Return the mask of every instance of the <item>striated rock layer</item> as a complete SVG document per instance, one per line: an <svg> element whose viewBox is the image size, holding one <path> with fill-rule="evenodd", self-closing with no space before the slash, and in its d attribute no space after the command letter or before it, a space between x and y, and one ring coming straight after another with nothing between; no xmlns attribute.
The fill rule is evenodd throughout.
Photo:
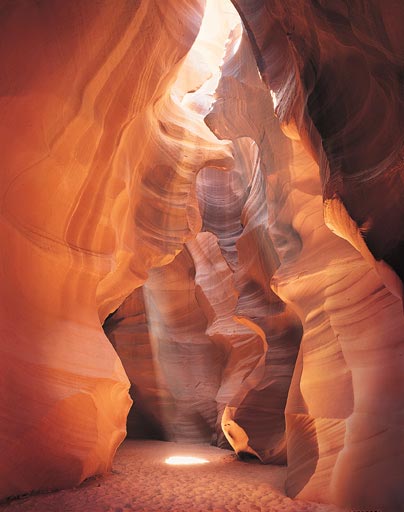
<svg viewBox="0 0 404 512"><path fill-rule="evenodd" d="M227 445L220 428L220 423L227 440L238 453L250 452L265 462L286 463L286 449L284 408L301 336L301 326L297 316L270 289L270 280L278 265L278 258L268 234L267 194L257 156L256 143L247 138L233 143L234 169L223 174L209 164L199 172L196 188L202 220L202 230L170 264L150 271L144 289L146 312L150 335L146 350L153 358L157 385L151 401L157 403L159 397L167 397L149 416L150 420L157 416L171 438L182 441L210 441L223 446ZM105 329L121 357L133 384L139 391L139 398L143 403L142 378L144 360L135 350L129 358L125 347L142 343L137 327L131 319L136 316L136 307L129 299L105 324ZM191 117L198 113L201 123L208 109L212 89L207 81L198 91L188 93L181 105ZM234 28L230 39L240 41L241 31L239 26ZM190 56L200 42L200 35L187 59L187 70L192 64ZM249 63L257 70L251 54Z"/></svg>
<svg viewBox="0 0 404 512"><path fill-rule="evenodd" d="M222 384L217 396L219 412L223 411L221 423L226 437L237 453L248 452L257 455L263 462L286 463L284 408L301 335L300 323L298 319L270 289L270 280L278 265L278 261L268 234L268 218L266 193L261 171L257 161L256 146L250 138L234 141L235 170L223 175L205 168L198 176L198 190L204 222L203 228L217 235L217 241L211 236L198 235L196 240L187 244L197 263L195 280L198 286L198 300L204 307L209 323L207 332L215 343L222 345L227 355Z"/></svg>
<svg viewBox="0 0 404 512"><path fill-rule="evenodd" d="M207 164L228 168L232 160L225 143L218 142L208 128L185 115L180 107L181 95L172 90L182 62L199 31L204 7L204 1L132 2L57 2L49 0L41 3L24 2L10 3L3 9L0 22L3 41L0 51L3 64L1 106L2 181L1 214L2 262L1 312L0 471L0 498L40 489L53 489L77 484L86 477L109 470L114 452L125 435L126 415L131 402L127 392L129 384L120 361L101 329L101 322L136 287L144 282L149 268L169 262L200 226L195 193L195 173Z"/></svg>
<svg viewBox="0 0 404 512"><path fill-rule="evenodd" d="M304 1L234 0L249 34L261 74L276 96L276 111L281 122L296 127L305 145L310 148L319 164L325 198L339 197L362 233L369 248L377 259L384 259L403 277L404 206L401 199L403 192L402 174L404 143L403 127L404 111L403 70L404 58L404 38L398 21L404 16L404 6L395 0L367 2L316 2L308 4ZM387 195L388 201L379 200Z"/></svg>
<svg viewBox="0 0 404 512"><path fill-rule="evenodd" d="M270 219L270 235L280 259L280 266L272 279L272 289L298 312L303 324L304 333L286 408L287 430L288 476L287 484L289 495L364 509L402 510L403 451L402 400L403 378L402 365L404 324L401 283L396 274L385 262L376 260L382 257L401 275L402 205L400 199L402 192L402 103L399 68L404 53L392 18L399 13L398 3L346 6L342 3L327 7L321 3L246 1L235 1L246 25L261 74L272 90L278 119L273 117L269 91L264 90L258 75L248 68L249 57L240 51L226 66L218 93L219 98L207 120L213 131L224 138L250 136L260 147L261 164L267 177ZM280 128L291 138L288 142Z"/></svg>
<svg viewBox="0 0 404 512"><path fill-rule="evenodd" d="M235 2L247 27L249 42L236 27L231 35L213 107L205 121L217 138L233 140L234 170L222 175L208 166L199 173L197 188L203 231L172 264L152 272L146 286L151 314L150 323L157 359L174 404L170 424L179 426L181 439L195 440L218 436L218 419L229 442L238 453L249 452L269 463L288 460L287 492L292 496L353 507L399 510L402 502L402 439L401 410L403 327L402 285L400 279L400 228L397 198L401 196L399 183L392 194L392 203L375 204L373 191L388 188L400 175L400 165L393 162L401 152L381 142L365 157L373 160L372 167L364 157L367 136L365 119L371 131L374 101L361 104L362 113L347 107L366 81L355 83L356 89L342 94L346 70L344 66L335 79L341 41L346 37L351 44L343 50L367 58L359 24L370 12L348 11L352 19L323 8L276 2L268 9L264 2ZM317 117L336 99L342 103L319 129ZM336 96L330 84L319 94L320 72L330 71L330 83L340 87ZM392 140L399 141L402 132L393 129L400 120L400 105L392 115ZM375 62L385 62L372 46L370 76L374 78ZM208 101L193 97L192 107L202 113ZM378 218L392 219L383 232ZM301 331L299 316L304 332L295 366ZM332 34L339 44L322 41ZM312 22L299 24L304 12ZM350 178L344 158L351 161ZM397 273L382 260L381 255L392 264ZM388 60L400 59L398 50ZM286 437L282 410L286 410ZM374 26L373 42L380 29ZM311 44L317 49L309 58ZM297 24L289 27L291 15ZM395 87L394 80L383 88ZM384 150L383 161L376 160Z"/></svg>
<svg viewBox="0 0 404 512"><path fill-rule="evenodd" d="M2 11L1 142L3 159L0 234L2 239L0 437L0 497L75 485L88 476L107 471L123 437L131 393L136 403L127 421L130 435L216 443L273 463L288 463L287 492L292 496L362 509L403 510L403 287L403 136L403 81L404 47L400 22L404 12L399 2L328 2L233 0L245 24L245 34L228 1L179 0L130 2L47 2L7 2Z"/></svg>
<svg viewBox="0 0 404 512"><path fill-rule="evenodd" d="M300 336L299 321L290 312L284 314L282 304L269 288L269 280L275 267L260 240L266 229L266 198L258 169L253 169L255 146L249 139L234 146L235 169L227 173L219 173L211 164L201 171L196 185L204 231L211 232L198 235L174 261L164 267L150 271L144 289L150 337L146 350L153 357L157 382L152 401L163 395L168 401L150 413L149 419L158 416L173 439L191 441L211 440L223 446L227 445L220 428L221 417L225 418L227 438L238 452L248 451L267 461L284 462L286 457L284 430L284 407ZM133 348L141 342L136 321L136 291L132 296L105 325L106 332L119 353L142 402L142 374L144 362L137 352L127 357L131 337ZM182 88L190 69L201 64L192 60L193 55L215 37L217 66L221 61L229 31L238 19L226 3L209 2L206 17L209 36L205 35L204 24L175 85ZM206 129L203 119L212 101L212 93L218 82L210 79L199 89L184 96L181 106L190 118L200 119L201 128ZM269 361L276 360L276 343L291 334L291 348L289 360L282 356L279 369L280 375L271 374L273 368ZM228 26L227 30L211 35L212 14L218 16L221 9ZM266 450L267 441L272 435L277 438L278 449ZM285 332L275 334L278 329L267 319L271 316ZM270 355L268 349L269 332L273 337L274 348ZM261 409L259 421L251 421L257 409ZM234 37L240 38L239 26L235 28ZM213 62L204 55L206 67ZM241 226L242 217L246 227Z"/></svg>

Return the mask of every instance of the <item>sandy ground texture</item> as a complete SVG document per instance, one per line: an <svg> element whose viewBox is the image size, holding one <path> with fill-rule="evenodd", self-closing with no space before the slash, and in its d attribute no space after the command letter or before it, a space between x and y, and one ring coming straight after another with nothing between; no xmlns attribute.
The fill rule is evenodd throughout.
<svg viewBox="0 0 404 512"><path fill-rule="evenodd" d="M89 479L79 487L73 489L21 498L0 506L0 512L15 512L19 511L40 512L151 512L157 511L170 512L284 512L342 512L338 507L301 501L293 501L284 494L285 467L265 466L256 462L245 462L238 460L234 453L206 445L194 445L152 441L126 441L117 452L112 473L106 476ZM171 456L185 456L201 457L209 462L203 464L189 465L169 465L164 461Z"/></svg>

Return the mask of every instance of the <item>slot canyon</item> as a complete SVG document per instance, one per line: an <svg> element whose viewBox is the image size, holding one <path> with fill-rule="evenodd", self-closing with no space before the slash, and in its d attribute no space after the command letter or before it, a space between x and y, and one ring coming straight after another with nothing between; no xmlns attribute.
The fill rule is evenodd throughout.
<svg viewBox="0 0 404 512"><path fill-rule="evenodd" d="M404 512L404 326L403 303L404 253L404 2L393 0L0 0L1 130L0 470L0 511L63 512L169 512L332 512L343 511Z"/></svg>

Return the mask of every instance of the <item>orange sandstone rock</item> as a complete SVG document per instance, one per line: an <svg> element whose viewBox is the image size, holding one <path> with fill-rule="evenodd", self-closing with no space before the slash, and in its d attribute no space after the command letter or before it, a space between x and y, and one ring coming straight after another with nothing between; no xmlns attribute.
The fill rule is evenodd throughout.
<svg viewBox="0 0 404 512"><path fill-rule="evenodd" d="M399 2L328 2L234 0L246 30L245 34L225 0L208 2L203 23L204 0L61 2L6 2L0 16L2 69L1 90L2 183L0 233L2 243L0 417L0 497L76 485L88 476L109 471L115 450L124 437L130 384L136 404L128 426L136 436L153 433L186 441L209 441L226 445L219 426L235 451L253 453L265 462L288 462L287 490L291 496L359 508L399 511L403 501L402 390L403 320L403 185L403 41L400 22L403 12Z"/></svg>
<svg viewBox="0 0 404 512"><path fill-rule="evenodd" d="M293 496L363 509L402 510L402 485L402 385L403 320L402 285L395 271L401 275L402 205L398 205L402 190L399 177L401 171L402 131L398 129L402 118L398 66L402 59L402 45L390 17L401 10L395 2L355 5L295 2L237 1L235 1L244 20L261 74L272 90L278 119L272 115L269 91L264 91L258 77L247 73L247 57L239 52L227 66L218 93L219 99L207 120L210 126L223 116L221 135L227 138L250 136L260 147L261 166L266 171L271 214L270 233L281 263L272 280L272 289L299 313L304 333L286 407L288 466L288 493ZM383 256L393 267L377 260ZM280 128L292 138L288 142ZM389 19L387 28L381 21Z"/></svg>
<svg viewBox="0 0 404 512"><path fill-rule="evenodd" d="M191 198L195 172L208 160L224 166L230 157L221 144L206 149L199 134L183 128L174 108L177 100L169 95L180 65L198 33L205 2L156 2L57 2L49 0L41 3L26 2L10 3L3 9L0 22L2 35L1 124L2 164L1 231L2 240L1 357L2 363L0 401L0 497L74 485L89 476L109 470L114 452L125 435L126 415L129 407L128 382L120 361L101 329L101 321L145 278L148 269L172 258L199 224ZM172 132L173 124L200 148L187 158ZM167 188L173 192L174 209L167 210Z"/></svg>

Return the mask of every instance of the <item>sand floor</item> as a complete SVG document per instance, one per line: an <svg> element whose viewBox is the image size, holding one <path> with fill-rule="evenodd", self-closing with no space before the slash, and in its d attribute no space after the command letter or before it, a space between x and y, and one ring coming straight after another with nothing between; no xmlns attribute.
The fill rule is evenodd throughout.
<svg viewBox="0 0 404 512"><path fill-rule="evenodd" d="M15 512L19 511L40 512L152 512L156 511L171 512L251 512L255 511L268 512L341 512L337 507L300 501L294 501L286 497L283 489L286 472L285 467L265 466L256 462L242 462L232 452L205 445L193 445L170 443L155 441L126 441L118 450L111 475L89 479L77 488L22 498L0 506L0 512ZM184 455L203 458L210 462L204 464L184 466L170 466L165 463L166 457Z"/></svg>

